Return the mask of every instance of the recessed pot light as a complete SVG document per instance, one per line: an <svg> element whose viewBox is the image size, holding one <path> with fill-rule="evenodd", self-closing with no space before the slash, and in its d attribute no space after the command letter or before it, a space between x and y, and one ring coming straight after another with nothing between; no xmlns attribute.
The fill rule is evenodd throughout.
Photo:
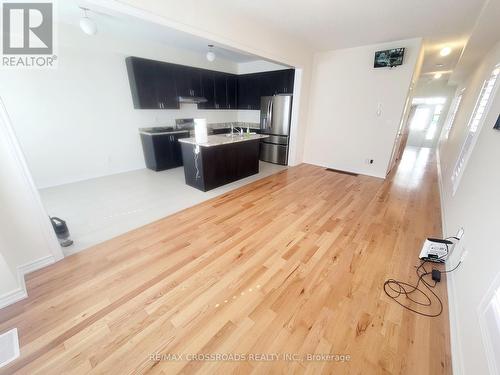
<svg viewBox="0 0 500 375"><path fill-rule="evenodd" d="M448 56L452 51L453 50L449 47L445 47L440 50L440 55L443 56Z"/></svg>
<svg viewBox="0 0 500 375"><path fill-rule="evenodd" d="M434 74L434 79L438 80L439 79L442 77L442 73L439 72Z"/></svg>

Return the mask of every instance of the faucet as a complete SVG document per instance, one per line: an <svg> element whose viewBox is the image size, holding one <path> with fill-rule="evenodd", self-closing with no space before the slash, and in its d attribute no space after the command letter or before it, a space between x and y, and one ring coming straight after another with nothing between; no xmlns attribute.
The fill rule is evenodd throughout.
<svg viewBox="0 0 500 375"><path fill-rule="evenodd" d="M236 127L237 131L236 135L237 134L239 133L242 137L243 133L243 128L239 127ZM233 135L235 134L234 131L235 128L233 123L231 123L231 129L230 134Z"/></svg>

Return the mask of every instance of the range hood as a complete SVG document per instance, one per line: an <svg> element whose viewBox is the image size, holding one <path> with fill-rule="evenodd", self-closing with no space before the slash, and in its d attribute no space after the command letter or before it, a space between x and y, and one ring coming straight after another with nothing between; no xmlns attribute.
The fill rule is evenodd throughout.
<svg viewBox="0 0 500 375"><path fill-rule="evenodd" d="M195 103L193 104L203 103L207 102L207 99L204 97L198 97L192 96L194 97L188 96L180 96L178 97L179 103Z"/></svg>

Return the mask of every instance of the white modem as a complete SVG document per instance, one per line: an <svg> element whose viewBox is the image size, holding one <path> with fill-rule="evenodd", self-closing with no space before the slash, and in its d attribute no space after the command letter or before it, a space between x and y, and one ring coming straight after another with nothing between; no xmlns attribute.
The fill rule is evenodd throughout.
<svg viewBox="0 0 500 375"><path fill-rule="evenodd" d="M444 262L447 258L450 252L453 245L453 242L446 240L437 239L429 238L425 240L419 256L420 259L425 260L436 262Z"/></svg>

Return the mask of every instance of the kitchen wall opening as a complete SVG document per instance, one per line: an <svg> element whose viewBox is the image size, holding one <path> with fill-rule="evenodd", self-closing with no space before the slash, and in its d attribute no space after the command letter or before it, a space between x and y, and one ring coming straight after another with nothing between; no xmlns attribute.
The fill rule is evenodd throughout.
<svg viewBox="0 0 500 375"><path fill-rule="evenodd" d="M293 100L297 87L294 67L213 43L212 41L129 16L88 11L97 26L97 33L87 36L79 26L81 10L70 2L60 4L58 22L59 67L51 71L44 70L0 72L2 87L0 92L34 181L48 215L55 218L53 224L66 256L85 249L250 182L287 169L293 137L292 120L298 112ZM204 119L208 138L203 146L197 148L194 131L194 119ZM198 188L185 184L194 169L205 183ZM198 171L183 163L187 160L196 159ZM217 149L218 157L212 160L207 156ZM45 94L41 96L35 87L44 87ZM218 176L214 181L208 181L209 174ZM195 159L195 148L200 150Z"/></svg>

